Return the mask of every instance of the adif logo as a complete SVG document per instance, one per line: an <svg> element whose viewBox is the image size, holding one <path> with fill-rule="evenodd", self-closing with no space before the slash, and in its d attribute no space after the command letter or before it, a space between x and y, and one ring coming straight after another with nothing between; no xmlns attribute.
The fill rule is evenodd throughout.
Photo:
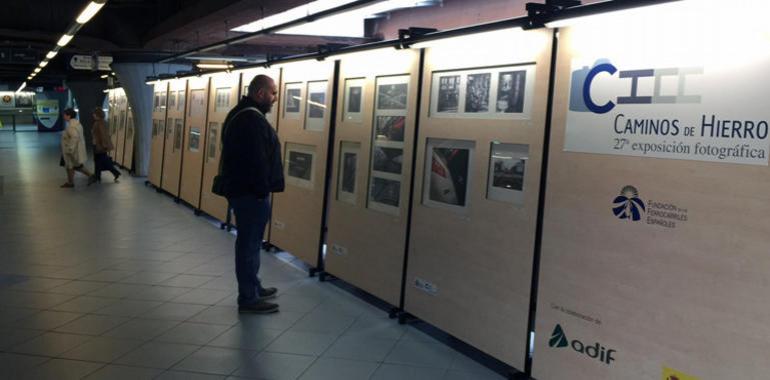
<svg viewBox="0 0 770 380"><path fill-rule="evenodd" d="M639 197L638 190L632 186L626 186L621 190L621 194L614 199L614 204L613 211L614 215L621 219L629 219L635 221L641 220L641 213L645 212L646 208L644 202Z"/></svg>
<svg viewBox="0 0 770 380"><path fill-rule="evenodd" d="M554 329L549 342L549 346L553 348L562 348L571 347L574 351L600 361L608 365L615 360L612 354L618 351L612 349L608 349L597 342L592 345L588 346L579 340L569 340L566 335L560 324L557 324Z"/></svg>
<svg viewBox="0 0 770 380"><path fill-rule="evenodd" d="M596 61L593 67L584 66L572 73L569 110L577 112L592 112L598 114L605 114L621 104L697 104L701 102L701 95L686 94L686 87L688 76L703 74L703 67L684 67L650 68L627 70L620 70L607 59L601 59ZM616 97L612 96L602 104L597 104L604 100L595 99L592 95L591 90L597 77L610 75L613 80L621 80L630 88L628 94L620 94ZM675 95L662 95L664 77L675 77L677 82ZM641 78L653 78L653 87L651 92L642 90L644 94L640 94L640 82Z"/></svg>

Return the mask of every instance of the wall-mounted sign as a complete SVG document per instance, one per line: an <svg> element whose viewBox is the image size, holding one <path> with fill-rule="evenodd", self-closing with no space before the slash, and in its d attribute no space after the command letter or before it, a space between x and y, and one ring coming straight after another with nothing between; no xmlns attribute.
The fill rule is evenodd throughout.
<svg viewBox="0 0 770 380"><path fill-rule="evenodd" d="M770 63L770 57L746 64L739 70L731 69L723 62L674 62L670 59L662 61L651 58L642 62L637 59L628 59L608 51L606 56L582 57L573 59L565 144L566 151L758 165L768 165L770 114L765 104L757 100L765 98L770 83L765 83L767 76L762 74Z"/></svg>
<svg viewBox="0 0 770 380"><path fill-rule="evenodd" d="M113 57L107 56L99 56L95 58L91 56L85 55L73 55L70 61L70 65L73 69L82 70L92 70L109 71L111 70L110 66L113 60Z"/></svg>
<svg viewBox="0 0 770 380"><path fill-rule="evenodd" d="M59 101L55 99L38 99L36 102L37 117L40 123L45 127L50 129L54 127L59 117Z"/></svg>

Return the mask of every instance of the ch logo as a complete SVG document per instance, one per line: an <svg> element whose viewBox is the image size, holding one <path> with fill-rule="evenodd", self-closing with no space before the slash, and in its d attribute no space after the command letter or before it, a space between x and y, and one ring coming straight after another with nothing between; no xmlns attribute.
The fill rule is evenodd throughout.
<svg viewBox="0 0 770 380"><path fill-rule="evenodd" d="M621 194L614 199L613 213L620 219L629 219L633 221L637 221L641 219L641 214L647 210L644 203L639 197L638 190L632 186L626 186L621 190Z"/></svg>

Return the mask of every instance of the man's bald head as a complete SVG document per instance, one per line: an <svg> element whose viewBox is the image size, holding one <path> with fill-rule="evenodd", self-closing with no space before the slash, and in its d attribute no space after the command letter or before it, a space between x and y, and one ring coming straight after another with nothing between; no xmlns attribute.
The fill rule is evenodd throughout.
<svg viewBox="0 0 770 380"><path fill-rule="evenodd" d="M272 107L272 104L277 100L277 87L273 79L269 76L260 74L253 78L248 87L247 96L255 101L259 106L260 111L264 113L268 113Z"/></svg>

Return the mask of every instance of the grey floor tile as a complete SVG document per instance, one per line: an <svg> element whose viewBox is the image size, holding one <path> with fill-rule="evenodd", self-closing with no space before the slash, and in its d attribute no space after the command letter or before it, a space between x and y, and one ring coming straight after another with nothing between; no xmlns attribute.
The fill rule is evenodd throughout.
<svg viewBox="0 0 770 380"><path fill-rule="evenodd" d="M226 297L230 296L231 292L221 290L207 289L194 289L178 297L174 298L173 302L180 303L202 304L207 305L214 305Z"/></svg>
<svg viewBox="0 0 770 380"><path fill-rule="evenodd" d="M213 346L242 349L255 350L259 351L265 348L279 336L283 333L283 330L277 330L261 328L247 328L241 325L236 325L207 344Z"/></svg>
<svg viewBox="0 0 770 380"><path fill-rule="evenodd" d="M51 289L65 284L71 281L69 280L62 279L40 278L31 278L26 281L21 282L11 286L10 289L28 291L46 291Z"/></svg>
<svg viewBox="0 0 770 380"><path fill-rule="evenodd" d="M352 325L356 318L350 315L325 312L314 312L309 313L291 327L290 331L313 332L327 334L340 335Z"/></svg>
<svg viewBox="0 0 770 380"><path fill-rule="evenodd" d="M60 332L87 335L100 335L128 321L130 318L113 316L91 315L86 315L55 329L55 331Z"/></svg>
<svg viewBox="0 0 770 380"><path fill-rule="evenodd" d="M135 349L145 342L141 340L115 338L105 337L94 337L94 338L60 355L63 358L78 360L109 363L114 361L120 357Z"/></svg>
<svg viewBox="0 0 770 380"><path fill-rule="evenodd" d="M279 312L265 315L245 314L239 316L239 320L241 324L250 328L254 328L258 327L262 328L286 330L290 328L295 324L303 317L305 316L305 313L286 311L281 311Z"/></svg>
<svg viewBox="0 0 770 380"><path fill-rule="evenodd" d="M257 352L251 351L212 347L204 347L189 356L172 368L176 370L206 373L212 374L227 375L251 361Z"/></svg>
<svg viewBox="0 0 770 380"><path fill-rule="evenodd" d="M359 317L344 333L345 336L355 336L376 339L401 339L409 327L400 324L384 315L379 317Z"/></svg>
<svg viewBox="0 0 770 380"><path fill-rule="evenodd" d="M166 371L159 376L154 379L159 380L223 380L227 377L220 375L215 375L195 373L190 372L174 371Z"/></svg>
<svg viewBox="0 0 770 380"><path fill-rule="evenodd" d="M162 285L166 286L183 287L188 287L195 288L205 284L217 278L213 276L204 276L194 275L180 274L163 282Z"/></svg>
<svg viewBox="0 0 770 380"><path fill-rule="evenodd" d="M371 380L443 380L446 370L442 369L422 367L418 367L392 364L382 364L375 372L371 378Z"/></svg>
<svg viewBox="0 0 770 380"><path fill-rule="evenodd" d="M82 335L68 334L52 332L46 332L26 342L20 344L12 348L11 351L18 353L46 356L54 357L83 344L90 340L92 337Z"/></svg>
<svg viewBox="0 0 770 380"><path fill-rule="evenodd" d="M133 298L137 299L146 300L166 302L170 301L194 289L192 288L174 287L162 286L156 285L140 293L134 295Z"/></svg>
<svg viewBox="0 0 770 380"><path fill-rule="evenodd" d="M142 317L150 319L164 319L180 321L184 321L191 318L206 309L208 307L204 305L186 304L166 303L146 312Z"/></svg>
<svg viewBox="0 0 770 380"><path fill-rule="evenodd" d="M163 303L159 301L133 300L122 299L113 303L106 307L93 311L94 314L119 316L126 317L136 317L146 313L150 310L159 306Z"/></svg>
<svg viewBox="0 0 770 380"><path fill-rule="evenodd" d="M506 378L501 375L495 373L491 371L475 372L464 372L460 371L448 370L444 376L444 380L502 380Z"/></svg>
<svg viewBox="0 0 770 380"><path fill-rule="evenodd" d="M82 281L93 281L112 282L116 282L128 277L136 273L132 271L108 270L102 270L81 278Z"/></svg>
<svg viewBox="0 0 770 380"><path fill-rule="evenodd" d="M163 372L162 370L147 368L123 366L119 365L108 365L85 377L88 380L150 380L155 378Z"/></svg>
<svg viewBox="0 0 770 380"><path fill-rule="evenodd" d="M0 353L0 371L2 378L15 379L22 379L29 370L44 363L50 359L46 357L25 355L6 353Z"/></svg>
<svg viewBox="0 0 770 380"><path fill-rule="evenodd" d="M447 346L442 344L413 341L402 341L398 342L386 359L385 362L389 363L440 368L448 369L454 358L454 351Z"/></svg>
<svg viewBox="0 0 770 380"><path fill-rule="evenodd" d="M158 336L176 326L180 322L163 320L141 319L133 319L103 334L110 337L134 339L149 340Z"/></svg>
<svg viewBox="0 0 770 380"><path fill-rule="evenodd" d="M39 313L40 310L36 309L21 308L11 307L5 307L2 309L0 309L0 325L4 326L11 325L16 321L23 318Z"/></svg>
<svg viewBox="0 0 770 380"><path fill-rule="evenodd" d="M211 306L201 312L195 315L188 320L192 322L209 323L228 325L234 325L239 323L241 316L238 314L237 307Z"/></svg>
<svg viewBox="0 0 770 380"><path fill-rule="evenodd" d="M127 283L132 283L148 285L157 285L177 275L173 273L152 272L148 271L143 271L134 274L125 278L121 279L120 282ZM151 270L155 269L153 267Z"/></svg>
<svg viewBox="0 0 770 380"><path fill-rule="evenodd" d="M265 350L271 352L284 353L319 356L330 347L333 342L337 339L336 335L301 332L295 332L287 331L271 343Z"/></svg>
<svg viewBox="0 0 770 380"><path fill-rule="evenodd" d="M257 355L254 359L235 371L233 375L241 377L270 380L293 380L299 378L316 359L316 356L310 356L289 354L264 352Z"/></svg>
<svg viewBox="0 0 770 380"><path fill-rule="evenodd" d="M374 339L365 337L351 336L342 336L322 355L327 357L366 361L382 362L396 345L397 340L393 339Z"/></svg>
<svg viewBox="0 0 770 380"><path fill-rule="evenodd" d="M45 380L49 379L53 380L68 380L81 379L96 371L105 364L63 359L53 359L40 366L34 368L25 374L28 379Z"/></svg>
<svg viewBox="0 0 770 380"><path fill-rule="evenodd" d="M207 324L186 322L182 322L170 330L158 336L155 340L159 341L177 343L182 343L200 345L205 345L212 340L228 330L231 326L223 325Z"/></svg>
<svg viewBox="0 0 770 380"><path fill-rule="evenodd" d="M352 380L367 379L372 375L379 365L379 363L366 362L327 358L320 358L299 378L306 380Z"/></svg>
<svg viewBox="0 0 770 380"><path fill-rule="evenodd" d="M73 312L80 313L90 313L108 306L118 301L114 299L98 297L86 296L79 296L52 308L52 310Z"/></svg>
<svg viewBox="0 0 770 380"><path fill-rule="evenodd" d="M122 364L163 369L169 369L186 357L198 350L200 346L158 342L148 342L114 361L114 362Z"/></svg>
<svg viewBox="0 0 770 380"><path fill-rule="evenodd" d="M11 347L15 346L30 340L44 333L44 330L34 330L14 328L0 328L0 350L6 350Z"/></svg>

